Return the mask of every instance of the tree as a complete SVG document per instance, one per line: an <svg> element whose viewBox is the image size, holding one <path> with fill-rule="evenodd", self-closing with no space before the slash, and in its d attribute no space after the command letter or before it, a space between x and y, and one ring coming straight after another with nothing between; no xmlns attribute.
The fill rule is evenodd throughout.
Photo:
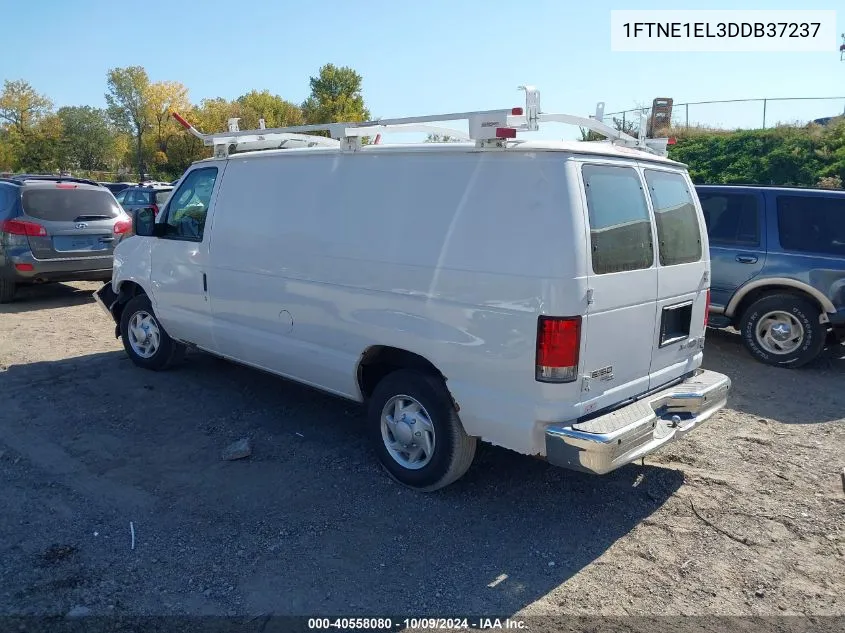
<svg viewBox="0 0 845 633"><path fill-rule="evenodd" d="M268 90L258 91L254 90L237 98L237 103L241 106L244 119L240 124L241 129L258 129L258 120L263 118L267 128L284 127L301 125L304 121L302 112L298 106L277 95L273 95Z"/></svg>
<svg viewBox="0 0 845 633"><path fill-rule="evenodd" d="M17 135L17 149L14 170L33 173L44 172L53 172L66 169L67 165L61 150L62 134L62 120L56 115L47 115L42 118L23 135Z"/></svg>
<svg viewBox="0 0 845 633"><path fill-rule="evenodd" d="M181 127L171 117L171 111L186 113L191 108L188 96L188 90L182 83L170 81L151 83L147 90L147 104L149 111L149 116L154 134L153 156L156 164L163 165L168 163L168 144L175 135L183 131Z"/></svg>
<svg viewBox="0 0 845 633"><path fill-rule="evenodd" d="M114 135L109 126L108 118L105 111L88 106L64 107L59 109L57 114L62 124L62 150L64 161L67 165L77 167L84 170L98 170L106 168L114 143Z"/></svg>
<svg viewBox="0 0 845 633"><path fill-rule="evenodd" d="M104 95L108 106L108 113L115 125L121 130L133 134L136 146L139 179L143 179L145 171L144 150L143 143L145 134L150 126L149 91L150 82L146 70L140 66L132 66L124 68L115 68L108 70L107 81L108 92Z"/></svg>
<svg viewBox="0 0 845 633"><path fill-rule="evenodd" d="M188 118L189 121L204 133L211 133L220 132L228 130L228 118L239 118L243 119L245 112L243 106L237 102L230 102L223 98L218 97L213 99L204 99L201 103L199 107L194 110L193 116Z"/></svg>
<svg viewBox="0 0 845 633"><path fill-rule="evenodd" d="M357 122L369 120L370 114L365 106L362 94L362 77L350 67L337 67L332 64L327 64L320 68L318 77L310 77L311 93L301 107L306 123L312 124L344 121Z"/></svg>
<svg viewBox="0 0 845 633"><path fill-rule="evenodd" d="M0 98L0 119L13 128L20 134L24 134L28 131L42 118L48 115L52 109L52 102L45 96L38 94L29 83L23 80L6 80Z"/></svg>

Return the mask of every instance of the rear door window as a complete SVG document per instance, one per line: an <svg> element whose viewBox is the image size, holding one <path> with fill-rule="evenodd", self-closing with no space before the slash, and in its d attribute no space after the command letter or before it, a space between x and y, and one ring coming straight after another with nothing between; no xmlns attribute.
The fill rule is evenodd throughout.
<svg viewBox="0 0 845 633"><path fill-rule="evenodd" d="M794 196L784 195L778 196L777 208L780 242L783 248L787 250L845 257L845 199L816 196Z"/></svg>
<svg viewBox="0 0 845 633"><path fill-rule="evenodd" d="M167 201L171 194L171 190L166 190L162 191L157 191L155 195L157 205L163 205Z"/></svg>
<svg viewBox="0 0 845 633"><path fill-rule="evenodd" d="M119 216L121 212L120 208L110 193L104 190L84 189L71 189L47 187L34 187L23 191L22 201L24 212L30 217L47 221L72 222L82 218L93 219L111 219Z"/></svg>
<svg viewBox="0 0 845 633"><path fill-rule="evenodd" d="M670 266L699 261L702 256L702 243L700 226L693 198L685 178L679 173L668 172L646 169L644 173L653 205L658 236L659 261L662 266Z"/></svg>
<svg viewBox="0 0 845 633"><path fill-rule="evenodd" d="M757 196L749 194L725 193L705 193L699 193L699 199L702 207L710 241L715 244L754 246L759 246L760 242L759 207Z"/></svg>
<svg viewBox="0 0 845 633"><path fill-rule="evenodd" d="M12 187L0 184L0 217L11 210L15 200L17 191L12 189Z"/></svg>
<svg viewBox="0 0 845 633"><path fill-rule="evenodd" d="M633 168L602 165L587 165L582 166L582 174L585 186L590 226L592 265L595 274L602 274L650 268L654 261L652 228L640 177Z"/></svg>

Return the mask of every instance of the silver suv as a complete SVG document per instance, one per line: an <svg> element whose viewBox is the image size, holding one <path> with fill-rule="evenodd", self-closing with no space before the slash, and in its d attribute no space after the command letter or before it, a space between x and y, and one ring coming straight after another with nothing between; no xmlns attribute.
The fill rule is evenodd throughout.
<svg viewBox="0 0 845 633"><path fill-rule="evenodd" d="M0 303L11 301L18 285L60 281L107 280L111 278L114 248L119 241L132 234L131 218L123 211L112 193L94 181L75 178L27 175L0 179Z"/></svg>

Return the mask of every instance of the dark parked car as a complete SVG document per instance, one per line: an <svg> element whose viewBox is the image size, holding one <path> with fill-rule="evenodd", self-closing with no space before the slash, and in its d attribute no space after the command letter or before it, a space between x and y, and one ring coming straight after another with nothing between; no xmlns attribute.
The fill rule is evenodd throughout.
<svg viewBox="0 0 845 633"><path fill-rule="evenodd" d="M762 186L700 185L696 187L708 229L712 269L710 326L715 327L733 326L740 330L744 345L756 359L769 365L799 367L816 359L827 341L845 340L845 191Z"/></svg>
<svg viewBox="0 0 845 633"><path fill-rule="evenodd" d="M131 218L120 208L111 191L90 180L49 176L18 176L0 179L0 302L10 302L18 285L58 281L100 280L105 281L111 278L114 248L121 239L132 234Z"/></svg>
<svg viewBox="0 0 845 633"><path fill-rule="evenodd" d="M127 188L132 186L134 183L126 182L120 182L116 183L108 182L99 182L99 184L109 189L112 193L116 195L120 192Z"/></svg>
<svg viewBox="0 0 845 633"><path fill-rule="evenodd" d="M151 209L156 217L161 207L166 203L173 189L173 186L154 183L149 184L144 184L127 188L117 194L116 198L123 208L131 215L135 210L146 209Z"/></svg>

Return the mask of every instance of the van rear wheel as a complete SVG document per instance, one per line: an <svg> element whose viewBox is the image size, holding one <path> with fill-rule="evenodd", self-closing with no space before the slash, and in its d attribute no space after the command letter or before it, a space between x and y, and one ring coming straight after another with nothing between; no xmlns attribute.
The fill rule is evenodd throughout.
<svg viewBox="0 0 845 633"><path fill-rule="evenodd" d="M398 370L388 375L378 383L370 400L368 414L368 434L381 464L393 479L406 486L422 492L431 492L449 485L465 474L474 459L477 438L466 435L454 405L442 379L436 376L412 370Z"/></svg>
<svg viewBox="0 0 845 633"><path fill-rule="evenodd" d="M171 338L158 321L153 311L149 297L145 295L139 295L132 298L125 307L121 315L120 332L125 351L135 365L149 370L163 370L178 362L184 356L185 346Z"/></svg>
<svg viewBox="0 0 845 633"><path fill-rule="evenodd" d="M769 365L793 368L804 366L818 357L824 347L826 336L826 327L819 322L820 310L810 301L801 297L789 294L775 294L762 297L749 306L742 317L740 326L743 342L747 350L759 361Z"/></svg>

